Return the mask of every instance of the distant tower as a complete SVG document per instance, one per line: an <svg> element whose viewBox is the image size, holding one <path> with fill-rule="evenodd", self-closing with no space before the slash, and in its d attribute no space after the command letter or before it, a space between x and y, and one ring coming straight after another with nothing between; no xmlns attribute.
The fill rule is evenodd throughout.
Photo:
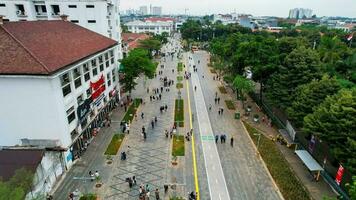
<svg viewBox="0 0 356 200"><path fill-rule="evenodd" d="M150 3L150 13L148 14L152 15L152 5Z"/></svg>

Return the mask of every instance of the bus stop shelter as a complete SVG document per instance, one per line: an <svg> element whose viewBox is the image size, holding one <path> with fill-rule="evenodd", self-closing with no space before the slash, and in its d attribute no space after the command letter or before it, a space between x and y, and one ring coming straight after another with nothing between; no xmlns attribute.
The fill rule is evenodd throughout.
<svg viewBox="0 0 356 200"><path fill-rule="evenodd" d="M315 180L318 181L320 176L320 172L324 170L314 158L310 155L308 151L304 150L296 150L295 152L302 161L311 172L315 172L316 174Z"/></svg>

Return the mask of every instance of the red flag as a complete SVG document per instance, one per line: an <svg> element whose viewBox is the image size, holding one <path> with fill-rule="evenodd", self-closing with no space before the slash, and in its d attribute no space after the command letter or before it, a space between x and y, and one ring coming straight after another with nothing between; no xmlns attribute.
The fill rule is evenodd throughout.
<svg viewBox="0 0 356 200"><path fill-rule="evenodd" d="M353 36L353 32L352 34L350 34L347 38L348 41L352 40Z"/></svg>
<svg viewBox="0 0 356 200"><path fill-rule="evenodd" d="M335 180L338 185L340 185L343 174L344 173L344 169L342 165L340 165L336 175Z"/></svg>

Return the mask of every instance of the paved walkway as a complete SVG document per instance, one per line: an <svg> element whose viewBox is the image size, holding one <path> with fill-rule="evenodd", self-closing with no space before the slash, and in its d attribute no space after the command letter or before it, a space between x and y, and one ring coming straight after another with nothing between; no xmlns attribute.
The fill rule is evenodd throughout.
<svg viewBox="0 0 356 200"><path fill-rule="evenodd" d="M112 121L113 121L110 127L105 127L101 128L98 134L92 141L85 152L80 159L76 161L69 171L67 171L65 175L60 182L58 182L53 195L55 199L67 199L70 193L77 189L83 193L89 193L93 191L95 182L90 181L89 171L95 172L97 170L99 171L100 175L104 181L108 179L111 175L109 172L111 165L106 164L106 156L103 155L114 134L118 132L120 124L119 124L124 114L124 108L119 107L114 109L111 116Z"/></svg>
<svg viewBox="0 0 356 200"><path fill-rule="evenodd" d="M210 198L219 200L229 200L230 198L227 188L224 175L215 143L213 132L208 114L207 107L205 103L204 96L202 91L202 87L200 83L198 73L193 72L193 68L189 67L189 72L193 73L192 74L191 79L192 86L195 88L193 93L195 102L196 110L196 115L198 120L199 130L198 134L195 135L202 137L202 144L203 154L205 163L205 168L207 175L208 185L210 193ZM189 65L190 66L196 65L195 64L194 60L190 60Z"/></svg>
<svg viewBox="0 0 356 200"><path fill-rule="evenodd" d="M231 199L281 199L278 190L275 186L266 168L264 168L263 162L260 158L256 156L256 152L253 144L244 130L240 121L234 120L233 115L234 113L229 111L226 107L224 102L226 98L218 92L218 82L213 80L212 75L208 72L207 63L207 54L203 52L197 52L193 54L194 60L200 60L200 64L197 65L199 77L206 104L206 109L211 103L212 109L208 113L214 134L218 135L225 134L227 135L227 143L223 144L219 143L216 145L221 159L221 163L226 180L227 186ZM215 105L214 99L216 91L221 99L219 105ZM218 108L224 108L224 115L218 115ZM230 138L234 136L234 147L230 147Z"/></svg>

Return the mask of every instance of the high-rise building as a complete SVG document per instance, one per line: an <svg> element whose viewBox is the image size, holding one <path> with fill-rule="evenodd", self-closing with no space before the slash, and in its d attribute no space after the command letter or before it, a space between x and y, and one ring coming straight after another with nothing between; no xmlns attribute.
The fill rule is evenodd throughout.
<svg viewBox="0 0 356 200"><path fill-rule="evenodd" d="M142 15L148 15L148 10L147 6L140 6L139 9L139 13Z"/></svg>
<svg viewBox="0 0 356 200"><path fill-rule="evenodd" d="M296 19L311 18L312 16L312 11L311 9L299 8L294 8L289 11L289 18Z"/></svg>
<svg viewBox="0 0 356 200"><path fill-rule="evenodd" d="M161 7L156 6L152 7L152 10L151 15L158 15L156 16L162 15L162 7Z"/></svg>
<svg viewBox="0 0 356 200"><path fill-rule="evenodd" d="M117 41L121 44L121 37L119 9L119 5L118 1L106 0L47 0L38 1L26 0L2 0L0 4L0 15L4 16L4 21L26 21L49 20L59 20L61 15L67 15L68 21L79 25L93 31ZM121 45L119 45L119 58L122 58Z"/></svg>

